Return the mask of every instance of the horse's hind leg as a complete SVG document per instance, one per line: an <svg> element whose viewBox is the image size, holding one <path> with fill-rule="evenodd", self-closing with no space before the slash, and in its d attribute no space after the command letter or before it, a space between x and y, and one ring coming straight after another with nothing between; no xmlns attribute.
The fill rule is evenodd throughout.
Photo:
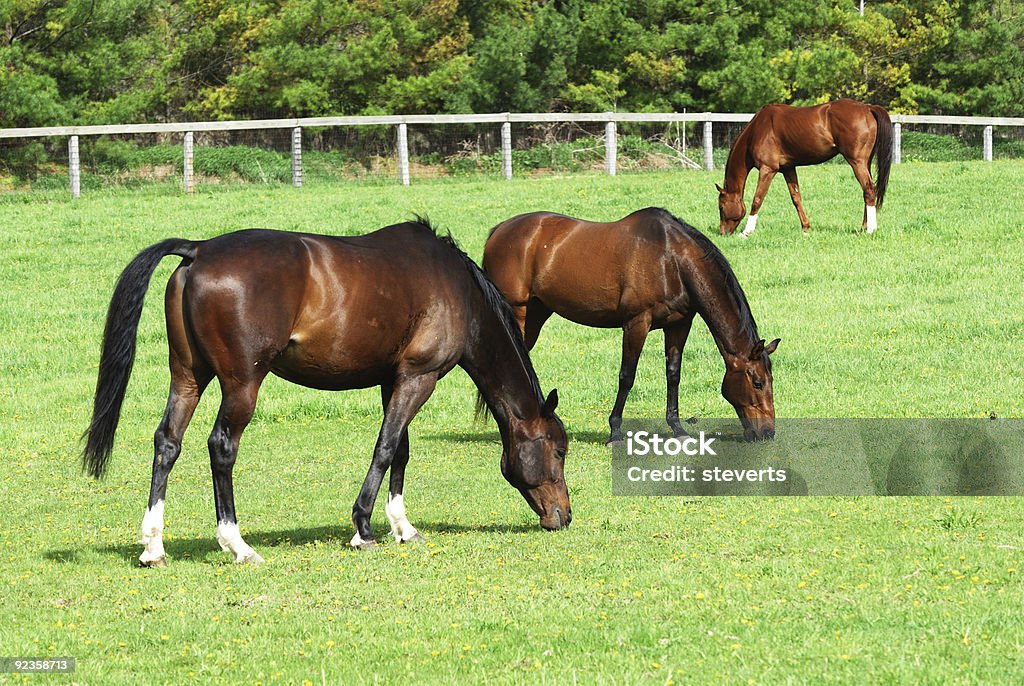
<svg viewBox="0 0 1024 686"><path fill-rule="evenodd" d="M665 346L667 390L666 413L666 420L676 437L686 435L679 420L678 407L678 390L680 379L682 352L689 334L693 319L692 314L680 322L665 328Z"/></svg>
<svg viewBox="0 0 1024 686"><path fill-rule="evenodd" d="M146 546L139 559L141 566L157 567L166 565L162 536L166 490L169 474L180 454L182 438L202 394L212 377L212 372L190 344L181 308L181 295L188 270L180 268L171 276L165 295L165 313L168 336L171 379L170 390L164 415L154 435L154 457L150 492L147 510L142 522L140 543Z"/></svg>
<svg viewBox="0 0 1024 686"><path fill-rule="evenodd" d="M209 380L209 375L197 379L192 370L183 367L174 357L172 352L172 382L164 415L154 435L154 457L150 492L147 510L142 522L140 543L146 546L139 559L140 565L150 567L161 567L167 565L162 540L162 533L164 522L164 504L169 474L180 454L183 435L189 423L203 391Z"/></svg>
<svg viewBox="0 0 1024 686"><path fill-rule="evenodd" d="M796 170L793 166L782 170L785 179L794 205L801 223L803 232L807 234L810 227L810 222L803 208Z"/></svg>
<svg viewBox="0 0 1024 686"><path fill-rule="evenodd" d="M877 193L876 188L871 178L867 160L846 158L852 168L856 178L863 190L865 207L862 226L871 235L877 228L876 201Z"/></svg>
<svg viewBox="0 0 1024 686"><path fill-rule="evenodd" d="M252 417L255 407L258 390L263 376L243 382L233 380L229 382L221 381L222 400L216 423L208 441L213 479L215 504L218 524L217 539L222 549L234 553L236 563L260 563L264 560L243 540L239 532L234 504L232 475L241 436Z"/></svg>
<svg viewBox="0 0 1024 686"><path fill-rule="evenodd" d="M626 399L634 383L638 362L647 336L650 330L652 321L649 313L645 313L627 322L623 328L622 355L619 375L617 396L609 420L611 432L607 445L614 445L621 444L623 440L621 431L622 417Z"/></svg>
<svg viewBox="0 0 1024 686"><path fill-rule="evenodd" d="M409 445L408 430L403 432L390 468L388 501L384 510L391 525L392 534L399 543L405 543L425 540L409 521L406 514L403 495L405 470L409 459ZM391 387L382 386L382 403L386 414L393 390Z"/></svg>

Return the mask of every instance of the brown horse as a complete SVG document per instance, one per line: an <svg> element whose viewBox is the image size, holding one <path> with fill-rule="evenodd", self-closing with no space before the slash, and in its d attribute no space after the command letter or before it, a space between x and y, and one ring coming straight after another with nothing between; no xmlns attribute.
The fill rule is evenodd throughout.
<svg viewBox="0 0 1024 686"><path fill-rule="evenodd" d="M695 314L701 315L711 332L727 367L720 391L739 415L748 439L773 437L775 416L770 356L780 340L767 344L760 338L744 294L724 256L706 236L662 209L646 208L613 223L595 223L547 212L524 213L494 227L484 249L483 268L510 302L529 349L533 347L546 320L555 312L574 322L593 327L623 327L622 355L616 400L610 416L610 445L622 441L621 426L625 400L634 382L638 362L647 334L653 329L664 328L667 384L666 420L677 436L684 433L677 414L681 356Z"/></svg>
<svg viewBox="0 0 1024 686"><path fill-rule="evenodd" d="M167 283L165 307L170 353L171 387L164 416L157 430L150 497L142 528L143 566L165 565L162 537L164 501L168 475L181 450L182 437L205 388L216 377L223 399L209 442L219 541L240 563L262 560L239 536L233 497L232 472L242 434L252 417L261 383L270 372L307 387L335 390L381 386L384 417L371 464L353 509L354 548L374 547L370 518L384 474L390 469L387 513L395 539L404 542L422 538L407 519L403 499L404 474L409 455L408 425L443 376L457 364L470 375L498 421L503 447L500 470L540 517L541 527L555 530L569 525L571 512L563 471L567 437L556 413L557 392L544 397L508 304L475 264L449 238L440 237L423 221L392 226L360 237L337 237L258 230L237 231L207 241L165 240L144 250L127 266L114 291L106 323L94 408L82 465L96 478L104 474L134 358L136 333L149 280L161 259L169 254L185 258Z"/></svg>
<svg viewBox="0 0 1024 686"><path fill-rule="evenodd" d="M831 103L810 107L795 107L779 104L768 105L760 110L738 136L730 152L725 169L725 187L719 187L720 230L723 235L733 233L746 212L743 197L747 176L752 169L758 169L758 181L747 222L741 236L748 236L755 230L758 214L772 179L779 171L783 173L804 232L808 232L810 223L802 204L795 167L822 163L841 154L851 166L863 192L865 207L862 227L870 234L877 228L876 207L881 207L885 195L892 158L892 123L885 108L843 99ZM871 179L870 162L877 153L877 186Z"/></svg>

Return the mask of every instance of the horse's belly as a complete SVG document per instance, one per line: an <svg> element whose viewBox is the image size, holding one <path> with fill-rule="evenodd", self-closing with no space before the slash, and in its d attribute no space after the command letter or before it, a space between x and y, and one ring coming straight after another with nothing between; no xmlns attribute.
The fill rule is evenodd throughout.
<svg viewBox="0 0 1024 686"><path fill-rule="evenodd" d="M624 319L622 315L615 311L610 312L602 311L590 311L566 309L555 310L555 312L564 318L575 323L596 328L616 328L621 327L624 323Z"/></svg>
<svg viewBox="0 0 1024 686"><path fill-rule="evenodd" d="M299 346L291 345L271 364L271 370L274 374L291 382L305 386L325 390L341 390L372 387L390 382L394 377L394 364L384 359L371 360L359 359L344 356L328 358L313 356Z"/></svg>

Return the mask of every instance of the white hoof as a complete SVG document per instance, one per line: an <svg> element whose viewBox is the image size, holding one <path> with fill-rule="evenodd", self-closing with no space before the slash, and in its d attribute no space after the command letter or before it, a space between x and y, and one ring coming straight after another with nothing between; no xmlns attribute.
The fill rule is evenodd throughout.
<svg viewBox="0 0 1024 686"><path fill-rule="evenodd" d="M250 548L249 551L236 555L235 562L237 564L259 565L264 563L265 561L260 555Z"/></svg>

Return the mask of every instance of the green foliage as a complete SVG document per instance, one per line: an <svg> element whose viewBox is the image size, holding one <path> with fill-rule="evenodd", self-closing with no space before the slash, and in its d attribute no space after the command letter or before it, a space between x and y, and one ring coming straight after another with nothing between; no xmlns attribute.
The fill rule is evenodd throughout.
<svg viewBox="0 0 1024 686"><path fill-rule="evenodd" d="M1024 6L1014 0L892 0L867 3L862 17L855 2L753 0L741 4L728 0L562 0L491 0L471 3L454 0L369 0L343 3L320 0L22 0L0 4L0 126L391 113L537 111L753 111L770 102L817 103L840 97L864 98L903 113L1016 115L1024 98Z"/></svg>
<svg viewBox="0 0 1024 686"><path fill-rule="evenodd" d="M951 136L918 132L903 132L902 137L902 159L909 162L920 161L926 162L976 160L981 158L981 148L976 145L972 146L955 136Z"/></svg>

